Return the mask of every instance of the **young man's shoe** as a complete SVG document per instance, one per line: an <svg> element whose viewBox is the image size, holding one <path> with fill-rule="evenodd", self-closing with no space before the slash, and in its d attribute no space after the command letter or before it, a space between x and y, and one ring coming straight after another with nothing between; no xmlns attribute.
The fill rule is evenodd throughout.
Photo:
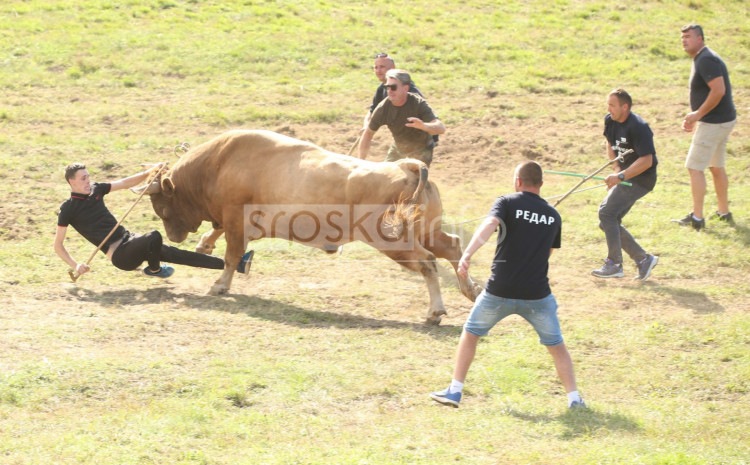
<svg viewBox="0 0 750 465"><path fill-rule="evenodd" d="M651 272L658 262L659 257L653 255L647 254L644 259L637 263L638 273L638 277L634 279L643 281L647 280L651 276Z"/></svg>
<svg viewBox="0 0 750 465"><path fill-rule="evenodd" d="M143 269L143 273L148 276L155 277L163 278L167 278L171 276L174 272L174 268L166 265L162 265L158 271L152 271L147 267Z"/></svg>
<svg viewBox="0 0 750 465"><path fill-rule="evenodd" d="M607 258L604 263L602 267L598 269L592 270L591 275L602 278L620 278L624 276L622 264L618 264L614 263L611 259Z"/></svg>
<svg viewBox="0 0 750 465"><path fill-rule="evenodd" d="M734 224L733 218L731 212L723 213L723 214L717 211L714 216L714 217L720 221L722 221L726 222L730 224Z"/></svg>
<svg viewBox="0 0 750 465"><path fill-rule="evenodd" d="M449 388L444 389L446 390L431 393L430 396L432 399L444 405L451 406L458 409L462 396L462 392L450 392Z"/></svg>
<svg viewBox="0 0 750 465"><path fill-rule="evenodd" d="M681 226L692 226L693 230L699 231L705 227L705 219L698 219L694 217L693 212L691 212L683 218L679 219L673 219L672 222L676 222Z"/></svg>
<svg viewBox="0 0 750 465"><path fill-rule="evenodd" d="M250 250L243 255L237 268L237 272L244 274L249 274L254 253L254 250Z"/></svg>
<svg viewBox="0 0 750 465"><path fill-rule="evenodd" d="M578 409L587 409L587 407L584 401L580 400L581 401L574 401L570 404L569 409L573 410Z"/></svg>

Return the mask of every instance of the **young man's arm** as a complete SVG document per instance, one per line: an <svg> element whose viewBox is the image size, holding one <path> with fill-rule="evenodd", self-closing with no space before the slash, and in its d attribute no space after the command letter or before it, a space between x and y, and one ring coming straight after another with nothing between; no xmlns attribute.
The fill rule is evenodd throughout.
<svg viewBox="0 0 750 465"><path fill-rule="evenodd" d="M458 273L463 277L468 276L468 270L470 266L470 260L474 253L486 243L497 229L500 223L499 219L493 216L488 216L477 229L463 253L463 254L459 262Z"/></svg>
<svg viewBox="0 0 750 465"><path fill-rule="evenodd" d="M147 179L150 174L159 170L163 165L163 163L158 163L151 168L147 170L128 177L111 182L110 192L118 190L127 189L136 186L142 182Z"/></svg>
<svg viewBox="0 0 750 465"><path fill-rule="evenodd" d="M605 138L606 142L607 155L609 159L609 160L613 160L617 157L616 156L612 147L608 139ZM619 171L619 162L613 164L613 168L615 171Z"/></svg>
<svg viewBox="0 0 750 465"><path fill-rule="evenodd" d="M78 263L68 252L64 245L64 241L68 227L58 225L56 232L54 244L54 249L57 255L74 270L77 275L81 275L89 271L90 267L84 263Z"/></svg>
<svg viewBox="0 0 750 465"><path fill-rule="evenodd" d="M608 188L613 187L621 182L617 174L623 173L625 182L626 181L633 178L643 173L653 165L653 154L649 154L640 157L633 162L626 170L611 174L606 177L604 182L606 183Z"/></svg>

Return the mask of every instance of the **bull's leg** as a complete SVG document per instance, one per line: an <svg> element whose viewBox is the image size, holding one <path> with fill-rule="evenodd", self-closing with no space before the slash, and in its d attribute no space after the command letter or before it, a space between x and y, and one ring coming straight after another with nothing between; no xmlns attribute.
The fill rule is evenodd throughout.
<svg viewBox="0 0 750 465"><path fill-rule="evenodd" d="M453 267L457 277L460 289L463 295L473 302L482 290L482 286L473 280L470 275L464 278L457 273L459 261L463 253L461 245L460 238L456 235L446 233L441 230L433 230L431 234L423 239L422 244L426 249L433 253L436 257L445 259L449 261Z"/></svg>
<svg viewBox="0 0 750 465"><path fill-rule="evenodd" d="M226 242L225 267L220 277L214 284L209 292L214 295L227 293L230 289L233 276L244 252L247 242L243 227L242 206L238 207L228 207L223 210L223 223Z"/></svg>
<svg viewBox="0 0 750 465"><path fill-rule="evenodd" d="M225 231L222 229L212 229L202 235L195 249L196 252L211 255L215 247L215 243L218 239Z"/></svg>
<svg viewBox="0 0 750 465"><path fill-rule="evenodd" d="M447 313L445 309L439 284L439 280L436 260L434 255L418 245L414 251L381 251L404 267L413 271L420 272L423 276L425 280L429 294L430 304L426 317L426 323L436 325L440 323L442 316Z"/></svg>

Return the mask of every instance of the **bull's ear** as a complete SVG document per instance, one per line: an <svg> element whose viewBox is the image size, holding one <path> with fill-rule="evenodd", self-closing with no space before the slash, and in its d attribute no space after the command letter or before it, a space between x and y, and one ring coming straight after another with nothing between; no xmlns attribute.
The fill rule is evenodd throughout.
<svg viewBox="0 0 750 465"><path fill-rule="evenodd" d="M155 181L147 185L138 186L130 189L133 193L140 194L142 193L150 195L159 193L161 190L160 183ZM145 193L144 192L145 189Z"/></svg>
<svg viewBox="0 0 750 465"><path fill-rule="evenodd" d="M161 180L161 191L165 196L170 197L174 195L175 187L173 183L169 177L166 177Z"/></svg>

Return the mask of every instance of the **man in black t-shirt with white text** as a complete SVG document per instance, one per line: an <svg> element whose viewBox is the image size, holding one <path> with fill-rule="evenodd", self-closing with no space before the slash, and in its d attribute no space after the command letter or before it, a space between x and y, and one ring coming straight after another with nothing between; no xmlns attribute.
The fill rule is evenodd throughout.
<svg viewBox="0 0 750 465"><path fill-rule="evenodd" d="M431 393L431 398L444 405L459 407L465 379L474 358L479 338L488 334L489 330L508 315L516 314L527 320L538 334L540 343L546 346L553 359L559 377L567 393L569 408L586 407L577 389L572 361L563 339L557 315L557 304L548 282L549 258L553 250L561 246L561 218L557 211L539 196L543 174L540 164L529 160L516 168L514 181L515 193L499 197L495 202L488 216L475 232L459 262L458 273L467 276L472 255L489 240L493 233L498 230L497 246L487 286L478 297L464 325L457 350L453 379L446 390Z"/></svg>
<svg viewBox="0 0 750 465"><path fill-rule="evenodd" d="M624 89L615 89L609 93L607 102L609 112L605 117L603 134L607 143L607 155L610 160L620 159L614 165L614 172L606 177L605 182L609 191L599 207L599 226L605 234L607 244L608 254L601 267L592 271L592 275L602 278L620 278L624 276L623 265L623 250L635 262L638 272L636 279L644 281L648 279L659 257L646 252L622 224L622 219L638 200L653 190L656 183L658 162L654 146L653 133L647 123L638 115L631 112L632 104L632 97ZM622 185L622 181L627 181L632 185L628 186Z"/></svg>

